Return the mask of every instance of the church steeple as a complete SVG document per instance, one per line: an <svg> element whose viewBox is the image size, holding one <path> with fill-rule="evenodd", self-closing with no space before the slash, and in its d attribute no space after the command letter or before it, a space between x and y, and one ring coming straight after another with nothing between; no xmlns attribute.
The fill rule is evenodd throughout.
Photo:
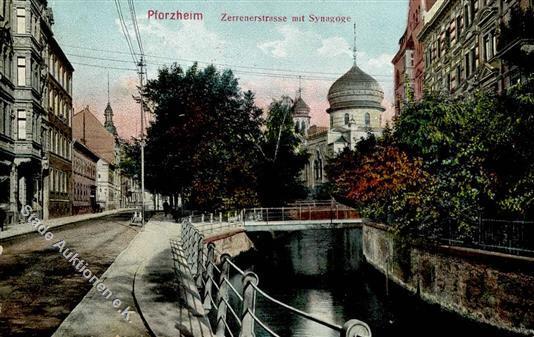
<svg viewBox="0 0 534 337"><path fill-rule="evenodd" d="M356 23L354 23L354 31L353 50L353 57L354 65L357 65L357 55L356 38Z"/></svg>
<svg viewBox="0 0 534 337"><path fill-rule="evenodd" d="M108 75L108 81L107 86L108 102L104 112L105 117L105 121L104 126L108 131L116 137L118 136L118 134L115 126L113 122L113 111L110 104L110 100L109 79L109 72Z"/></svg>
<svg viewBox="0 0 534 337"><path fill-rule="evenodd" d="M303 77L299 76L299 87L293 108L293 118L295 126L295 131L305 136L310 125L310 108L305 102L302 97L302 78Z"/></svg>

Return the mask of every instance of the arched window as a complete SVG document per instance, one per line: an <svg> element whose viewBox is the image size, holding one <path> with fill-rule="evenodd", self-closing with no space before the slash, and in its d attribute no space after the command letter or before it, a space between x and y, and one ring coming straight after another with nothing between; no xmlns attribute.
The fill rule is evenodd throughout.
<svg viewBox="0 0 534 337"><path fill-rule="evenodd" d="M367 111L364 116L364 119L365 127L370 127L371 122L370 117L370 115Z"/></svg>
<svg viewBox="0 0 534 337"><path fill-rule="evenodd" d="M344 123L345 125L349 125L350 118L348 113L347 112L344 116Z"/></svg>

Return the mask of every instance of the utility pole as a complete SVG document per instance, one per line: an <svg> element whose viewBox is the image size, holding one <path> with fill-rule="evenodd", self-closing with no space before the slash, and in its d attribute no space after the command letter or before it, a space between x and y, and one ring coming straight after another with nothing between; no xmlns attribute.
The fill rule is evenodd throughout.
<svg viewBox="0 0 534 337"><path fill-rule="evenodd" d="M140 141L141 163L141 215L143 228L145 224L145 204L144 200L145 192L145 175L144 158L145 136L144 114L143 91L143 86L145 66L143 55L141 55L139 63L139 85L140 95L139 99L140 105L141 126L140 135Z"/></svg>

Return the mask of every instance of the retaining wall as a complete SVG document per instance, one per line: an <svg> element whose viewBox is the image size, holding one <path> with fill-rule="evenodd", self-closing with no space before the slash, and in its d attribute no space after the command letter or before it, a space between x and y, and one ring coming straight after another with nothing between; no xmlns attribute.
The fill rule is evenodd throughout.
<svg viewBox="0 0 534 337"><path fill-rule="evenodd" d="M363 228L363 253L369 263L405 289L417 294L425 301L438 304L446 309L459 313L466 317L501 328L534 336L534 259L459 247L438 246L432 247L402 243L385 226L377 224L365 224Z"/></svg>

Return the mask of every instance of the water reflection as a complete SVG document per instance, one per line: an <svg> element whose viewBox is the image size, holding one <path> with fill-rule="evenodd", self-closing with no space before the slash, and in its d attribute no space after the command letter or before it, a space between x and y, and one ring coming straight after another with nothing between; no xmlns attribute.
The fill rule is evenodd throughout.
<svg viewBox="0 0 534 337"><path fill-rule="evenodd" d="M365 262L361 247L361 237L362 233L360 229L347 230L315 230L286 233L255 233L252 237L258 252L248 253L238 259L239 264L257 273L260 277L260 287L276 298L290 305L326 320L340 325L352 318L363 320L371 326L374 336L381 337L406 336L422 337L435 336L448 336L506 337L515 335L477 324L450 313L442 311L437 307L426 304L390 283L388 296L385 291L385 278ZM337 332L296 316L258 296L257 301L257 315L281 336L307 336L312 337L327 336L340 336ZM257 337L270 336L260 328L257 328Z"/></svg>

